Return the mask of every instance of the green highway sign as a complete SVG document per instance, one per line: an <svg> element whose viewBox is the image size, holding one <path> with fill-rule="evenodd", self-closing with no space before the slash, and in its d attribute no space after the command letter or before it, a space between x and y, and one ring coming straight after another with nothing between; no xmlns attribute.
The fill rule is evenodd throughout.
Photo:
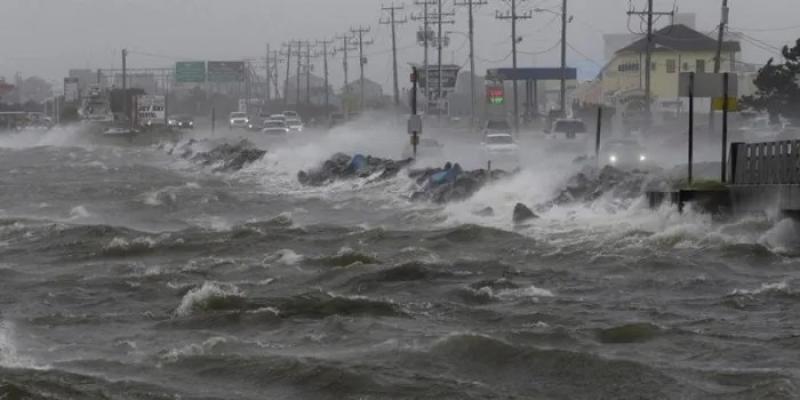
<svg viewBox="0 0 800 400"><path fill-rule="evenodd" d="M180 83L202 83L206 81L206 63L202 61L197 62L177 62L175 70L176 81Z"/></svg>
<svg viewBox="0 0 800 400"><path fill-rule="evenodd" d="M245 77L245 66L244 62L238 61L208 61L208 82L243 82Z"/></svg>

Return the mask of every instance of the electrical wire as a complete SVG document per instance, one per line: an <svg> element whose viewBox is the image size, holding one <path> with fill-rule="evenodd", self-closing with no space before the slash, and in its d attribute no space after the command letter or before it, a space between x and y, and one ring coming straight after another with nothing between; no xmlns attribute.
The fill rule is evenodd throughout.
<svg viewBox="0 0 800 400"><path fill-rule="evenodd" d="M795 30L800 30L800 25L793 26L776 28L753 28L731 27L732 31L733 30L741 32L777 32Z"/></svg>

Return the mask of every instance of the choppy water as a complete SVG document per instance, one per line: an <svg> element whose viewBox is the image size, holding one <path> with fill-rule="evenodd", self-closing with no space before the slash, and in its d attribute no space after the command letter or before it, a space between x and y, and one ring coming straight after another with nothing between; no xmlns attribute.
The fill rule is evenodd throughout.
<svg viewBox="0 0 800 400"><path fill-rule="evenodd" d="M492 185L467 202L445 206L409 203L410 180L401 177L385 182L349 181L311 190L296 184L296 170L311 167L339 149L398 156L404 137L341 129L315 139L271 150L263 160L235 173L216 173L154 147L96 145L64 130L34 137L0 136L0 399L762 399L800 398L800 281L797 228L792 221L755 217L723 223L693 212L682 215L671 209L648 211L639 200L604 199L549 209L527 227L514 227L509 219L515 202L543 203L564 186L570 168L529 168L512 179ZM478 217L473 212L489 205L497 211L494 217Z"/></svg>

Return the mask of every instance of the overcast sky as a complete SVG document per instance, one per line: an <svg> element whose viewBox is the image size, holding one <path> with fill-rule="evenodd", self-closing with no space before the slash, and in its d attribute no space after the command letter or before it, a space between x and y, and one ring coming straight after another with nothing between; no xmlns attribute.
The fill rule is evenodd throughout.
<svg viewBox="0 0 800 400"><path fill-rule="evenodd" d="M382 14L380 7L392 1L370 0L1 0L0 7L3 21L0 25L0 75L10 79L17 71L24 76L37 75L59 82L70 68L119 68L121 48L130 49L129 67L168 67L178 60L263 59L267 43L277 46L290 39L313 40L331 38L359 25L373 27L368 37L376 41L364 51L369 57L366 76L389 88L391 80L391 39L389 27L377 23ZM641 9L646 0L570 0L569 14L574 17L569 34L569 63L581 69L583 75L590 75L604 62L602 34L640 31L639 20L628 23L627 11L630 4ZM762 62L777 51L771 49L800 38L800 0L731 0L731 29L744 29L759 44L746 54L747 61ZM490 0L477 11L477 42L478 69L510 65L510 25L494 18L496 10L508 10L508 0ZM519 35L524 37L520 47L520 66L558 66L559 22L554 14L541 13L519 23ZM676 4L680 11L697 13L698 31L711 32L719 21L721 0L656 0L658 10L670 10ZM403 67L409 62L421 62L422 50L414 43L418 21L398 26L399 61ZM467 65L467 48L464 36L453 34L451 47L444 51L444 61ZM517 0L523 10L537 8L559 10L561 0ZM466 9L457 7L456 25L446 25L444 30L467 31ZM341 57L331 60L331 80L341 81ZM420 11L411 0L406 0L404 15ZM357 75L357 62L352 62L351 79ZM454 0L444 0L447 11ZM403 82L408 70L402 69Z"/></svg>

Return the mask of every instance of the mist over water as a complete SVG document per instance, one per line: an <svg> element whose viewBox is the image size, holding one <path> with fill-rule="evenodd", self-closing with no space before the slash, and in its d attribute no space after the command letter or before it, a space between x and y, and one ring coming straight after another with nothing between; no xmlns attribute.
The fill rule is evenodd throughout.
<svg viewBox="0 0 800 400"><path fill-rule="evenodd" d="M240 131L196 129L177 142L164 140L147 146L99 141L75 127L0 135L0 354L0 398L369 399L447 398L706 399L797 398L796 309L799 297L797 223L780 217L752 216L722 221L696 210L649 209L640 191L667 178L679 160L664 162L651 172L621 174L613 186L571 201L555 201L581 172L592 185L603 176L596 167L575 161L587 148L522 134L521 171L485 185L467 200L442 204L411 200L419 185L405 170L392 177L355 177L316 187L300 185L297 172L316 168L338 152L399 160L408 140L403 123L379 113L328 131L310 130L280 143ZM484 167L476 135L432 128L425 133L444 144L444 154L427 165L458 162L467 170ZM239 170L220 170L221 162L202 163L192 156L239 143L244 138L267 154ZM511 217L517 202L529 206L540 218L514 225Z"/></svg>

